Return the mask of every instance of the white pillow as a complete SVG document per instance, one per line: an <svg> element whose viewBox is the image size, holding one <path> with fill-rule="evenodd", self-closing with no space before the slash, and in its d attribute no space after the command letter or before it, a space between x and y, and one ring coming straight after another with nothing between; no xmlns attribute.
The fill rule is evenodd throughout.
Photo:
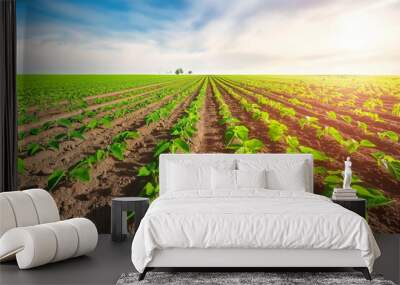
<svg viewBox="0 0 400 285"><path fill-rule="evenodd" d="M270 189L277 190L300 191L305 192L307 188L308 180L306 176L307 172L307 165L305 160L303 161L289 159L285 160L281 159L272 159L267 161L265 160L258 160L250 161L238 160L238 170L253 170L267 169L267 188Z"/></svg>
<svg viewBox="0 0 400 285"><path fill-rule="evenodd" d="M236 164L236 159L228 159L212 160L205 157L201 159L197 158L195 159L191 159L190 156L187 158L179 158L172 160L168 160L165 162L167 167L170 164L174 164L181 165L187 167L197 166L198 167L213 167L219 169L237 169Z"/></svg>
<svg viewBox="0 0 400 285"><path fill-rule="evenodd" d="M211 172L212 174L212 189L215 190L227 190L231 191L237 189L236 176L236 170L230 169L222 169L212 168Z"/></svg>
<svg viewBox="0 0 400 285"><path fill-rule="evenodd" d="M204 189L209 190L211 189L211 167L205 166L187 166L179 164L173 163L168 163L168 178L167 183L168 187L168 191L176 191L195 190L200 190Z"/></svg>
<svg viewBox="0 0 400 285"><path fill-rule="evenodd" d="M237 186L239 189L242 188L267 188L268 184L267 183L267 173L266 169L262 169L264 170L236 170L236 176Z"/></svg>

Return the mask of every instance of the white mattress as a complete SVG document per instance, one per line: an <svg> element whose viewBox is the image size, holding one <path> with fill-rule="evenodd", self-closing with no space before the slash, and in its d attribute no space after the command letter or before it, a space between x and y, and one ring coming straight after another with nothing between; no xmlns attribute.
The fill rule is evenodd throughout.
<svg viewBox="0 0 400 285"><path fill-rule="evenodd" d="M152 260L156 250L175 248L186 249L234 248L241 249L315 249L352 250L359 250L366 265L371 272L374 260L381 254L366 220L334 203L325 197L305 192L285 191L258 189L249 189L232 192L219 192L218 197L214 194L197 191L188 191L167 193L155 200L152 204L140 225L132 244L132 261L137 270L141 273Z"/></svg>

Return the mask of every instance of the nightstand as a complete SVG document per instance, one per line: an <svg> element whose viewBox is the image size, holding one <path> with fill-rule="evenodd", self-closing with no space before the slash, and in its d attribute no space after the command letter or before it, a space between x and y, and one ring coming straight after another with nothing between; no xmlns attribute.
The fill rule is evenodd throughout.
<svg viewBox="0 0 400 285"><path fill-rule="evenodd" d="M139 225L147 210L149 206L149 199L141 197L120 197L112 199L111 214L111 233L113 241L122 241L126 239L127 235L127 211L133 211L135 216L134 219L135 227L135 231L138 229Z"/></svg>
<svg viewBox="0 0 400 285"><path fill-rule="evenodd" d="M357 198L356 199L348 200L336 200L332 199L333 202L340 205L345 208L354 212L358 214L364 218L366 218L366 210L367 202L365 199Z"/></svg>

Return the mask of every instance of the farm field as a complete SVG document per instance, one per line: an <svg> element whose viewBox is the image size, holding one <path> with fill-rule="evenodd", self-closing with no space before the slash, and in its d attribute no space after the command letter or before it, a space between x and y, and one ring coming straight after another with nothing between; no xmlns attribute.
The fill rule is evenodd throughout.
<svg viewBox="0 0 400 285"><path fill-rule="evenodd" d="M315 161L315 193L330 196L333 188L342 184L341 173L346 156L351 156L353 163L353 185L359 196L368 200L368 220L373 230L378 232L397 233L400 226L400 76L298 76L250 75L18 75L17 82L19 113L19 152L18 165L20 189L39 187L49 190L56 200L63 218L79 215L93 217L96 210L109 208L112 197L140 195L155 198L158 194L158 156L164 152L233 153L312 153Z"/></svg>

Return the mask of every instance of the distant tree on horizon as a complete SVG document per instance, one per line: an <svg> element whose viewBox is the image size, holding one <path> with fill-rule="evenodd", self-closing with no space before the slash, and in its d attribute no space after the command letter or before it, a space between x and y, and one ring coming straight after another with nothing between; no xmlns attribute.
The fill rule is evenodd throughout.
<svg viewBox="0 0 400 285"><path fill-rule="evenodd" d="M184 72L182 68L177 68L179 69L176 69L175 74L177 75L185 73Z"/></svg>
<svg viewBox="0 0 400 285"><path fill-rule="evenodd" d="M192 74L192 71L190 70L189 69L188 74Z"/></svg>

